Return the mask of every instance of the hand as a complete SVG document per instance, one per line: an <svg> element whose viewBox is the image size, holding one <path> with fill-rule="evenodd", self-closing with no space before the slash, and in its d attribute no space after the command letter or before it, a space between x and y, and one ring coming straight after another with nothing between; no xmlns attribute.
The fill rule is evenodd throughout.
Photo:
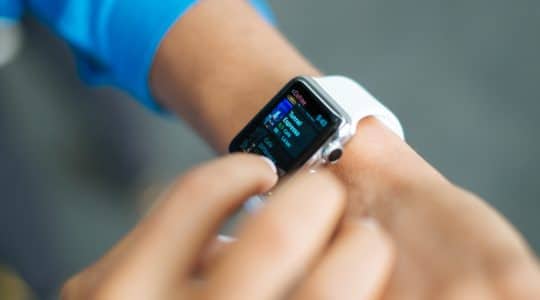
<svg viewBox="0 0 540 300"><path fill-rule="evenodd" d="M238 233L238 240L231 243L211 242L225 219L235 211L248 196L268 191L278 179L265 161L255 156L241 154L227 157L197 168L181 178L142 222L107 254L97 262L71 279L63 288L62 299L68 300L87 299L113 300L130 299L235 299L377 299L391 270L393 253L391 244L377 228L358 221L349 220L339 226L345 206L345 196L343 188L333 176L326 172L300 175L278 188L266 206L251 217Z"/></svg>
<svg viewBox="0 0 540 300"><path fill-rule="evenodd" d="M351 216L372 215L385 227L395 242L397 250L397 265L384 299L482 299L482 292L486 297L516 299L540 299L538 270L536 261L518 234L499 216L481 200L453 186L401 141L372 118L361 123L358 133L348 145L343 158L333 169L345 184L350 198L348 211ZM218 151L226 151L229 142L286 82L296 75L321 75L318 71L304 58L273 28L263 21L245 1L202 1L180 20L167 34L156 57L151 76L152 89L163 105L175 111L188 122Z"/></svg>
<svg viewBox="0 0 540 300"><path fill-rule="evenodd" d="M481 300L486 299L540 299L540 274L537 261L519 234L499 215L481 199L451 184L408 147L377 121L370 119L360 123L359 133L348 146L343 159L334 170L346 184L351 203L348 213L355 216L370 215L377 219L389 233L396 246L397 264L383 299L417 300L428 299L452 300L465 299Z"/></svg>

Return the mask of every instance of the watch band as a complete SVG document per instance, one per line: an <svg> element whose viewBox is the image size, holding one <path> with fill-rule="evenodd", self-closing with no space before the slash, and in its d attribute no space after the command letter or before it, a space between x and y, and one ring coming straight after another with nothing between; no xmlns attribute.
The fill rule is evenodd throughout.
<svg viewBox="0 0 540 300"><path fill-rule="evenodd" d="M335 102L339 104L350 117L354 125L351 129L354 134L356 130L356 124L363 119L370 116L374 116L402 139L404 139L404 133L401 124L395 115L387 108L360 85L351 79L341 76L327 76L323 77L313 77L312 79L325 90L328 95L332 97Z"/></svg>

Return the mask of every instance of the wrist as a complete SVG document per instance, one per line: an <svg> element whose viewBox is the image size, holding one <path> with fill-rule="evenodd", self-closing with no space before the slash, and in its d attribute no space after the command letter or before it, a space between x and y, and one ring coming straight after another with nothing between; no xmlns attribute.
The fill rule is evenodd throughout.
<svg viewBox="0 0 540 300"><path fill-rule="evenodd" d="M330 167L334 173L342 180L347 187L351 205L351 213L357 215L366 214L366 208L377 210L382 205L386 205L384 199L396 199L400 195L416 190L420 187L433 185L438 186L442 185L446 186L451 185L447 180L424 160L405 142L384 125L374 118L368 118L359 122L356 134L345 147L344 155L338 163Z"/></svg>

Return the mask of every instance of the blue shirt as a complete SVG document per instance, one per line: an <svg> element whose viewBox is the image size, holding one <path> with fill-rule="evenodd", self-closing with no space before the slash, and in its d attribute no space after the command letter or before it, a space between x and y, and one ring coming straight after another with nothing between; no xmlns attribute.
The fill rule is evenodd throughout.
<svg viewBox="0 0 540 300"><path fill-rule="evenodd" d="M44 22L71 45L77 58L80 74L88 83L96 85L113 85L125 90L149 108L158 109L158 106L152 97L149 86L149 72L155 55L161 41L171 26L193 5L198 1L194 0L0 0L0 18L18 19L27 11ZM250 0L253 4L267 20L272 20L271 12L264 0Z"/></svg>

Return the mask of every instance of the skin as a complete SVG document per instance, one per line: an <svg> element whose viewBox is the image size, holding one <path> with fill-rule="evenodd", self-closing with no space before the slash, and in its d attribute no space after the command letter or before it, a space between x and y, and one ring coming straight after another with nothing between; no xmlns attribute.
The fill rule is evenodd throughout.
<svg viewBox="0 0 540 300"><path fill-rule="evenodd" d="M367 279L380 288L369 288L371 297L354 299L401 299L540 299L540 274L537 261L520 235L510 224L480 198L457 187L447 180L395 135L374 119L366 119L358 124L358 133L346 147L345 155L338 164L329 168L346 189L347 204L342 221L344 225L361 217L369 216L375 219L392 239L396 252L395 266L387 283L384 272L370 273L364 269L346 268L347 262L377 255L381 250L370 249L370 244L358 240L354 251L341 255L334 255L340 237L331 242L325 256L331 257L343 268L326 267L322 260L315 263L337 277L318 275L325 272L315 270L305 274L305 280L296 284L304 289L289 293L308 299L346 299L346 284L359 285ZM174 111L185 120L217 150L224 153L230 140L290 78L299 75L320 75L319 71L308 62L277 31L264 21L244 0L206 0L199 3L175 24L164 40L155 59L150 80L155 95L164 106ZM273 272L263 268L248 268L254 272L249 274L231 269L228 276L245 276L246 280L260 273ZM230 284L215 279L221 291L233 289L240 292L234 297L243 297L238 282ZM278 242L264 244L270 249L287 256ZM290 229L301 225L292 216ZM308 238L299 233L298 242ZM254 297L253 291L246 287L246 293ZM273 293L273 300L284 294ZM305 209L316 205L305 203ZM261 237L261 243L269 237Z"/></svg>
<svg viewBox="0 0 540 300"><path fill-rule="evenodd" d="M251 195L268 191L277 182L277 176L262 158L246 154L236 154L199 166L180 178L161 199L159 203L140 224L99 261L71 279L63 288L62 299L228 299L235 300L288 298L297 300L324 299L328 295L341 295L340 299L375 299L381 293L392 266L393 254L391 243L377 227L357 221L340 222L346 207L345 189L333 174L324 171L314 174L302 174L276 189L271 202L246 221L237 234L238 240L231 243L211 242L223 222Z"/></svg>

